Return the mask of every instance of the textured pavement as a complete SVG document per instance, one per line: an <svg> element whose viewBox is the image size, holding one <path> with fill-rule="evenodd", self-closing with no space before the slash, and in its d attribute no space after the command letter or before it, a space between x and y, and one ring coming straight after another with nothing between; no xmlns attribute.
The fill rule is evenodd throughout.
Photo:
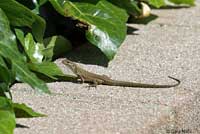
<svg viewBox="0 0 200 134"><path fill-rule="evenodd" d="M95 52L92 48L85 46L82 48L74 50L68 57L75 61L81 61L80 65L90 71L110 76L114 79L139 82L164 84L173 83L167 76L172 76L181 80L181 85L175 88L163 89L151 89L131 88L104 86L100 86L88 89L87 84L78 84L67 82L57 82L48 84L51 91L59 94L51 96L34 92L30 87L25 84L15 84L12 88L13 97L16 102L24 103L30 106L35 110L48 115L49 116L44 118L22 119L18 119L17 123L29 127L27 128L19 128L15 129L15 134L107 134L152 134L183 133L189 133L196 134L200 133L200 13L200 1L197 0L197 6L191 8L169 9L153 10L153 14L158 15L158 18L152 21L148 25L129 24L129 28L134 28L139 29L129 34L113 60L105 67L81 63L97 61L97 64L104 65L105 59L98 60L101 55ZM63 59L59 59L55 62L67 73L70 71L59 62Z"/></svg>

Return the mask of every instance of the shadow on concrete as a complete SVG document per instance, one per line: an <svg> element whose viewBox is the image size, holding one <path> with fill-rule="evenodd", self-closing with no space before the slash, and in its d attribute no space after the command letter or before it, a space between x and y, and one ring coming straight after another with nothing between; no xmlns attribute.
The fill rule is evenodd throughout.
<svg viewBox="0 0 200 134"><path fill-rule="evenodd" d="M108 65L109 59L108 61L107 57L101 52L102 51L93 45L89 43L85 43L87 44L84 44L80 46L75 48L70 52L66 55L64 56L67 58L75 62L79 62L85 64L99 65L102 66L107 67Z"/></svg>
<svg viewBox="0 0 200 134"><path fill-rule="evenodd" d="M152 13L149 17L145 18L137 19L133 17L130 17L128 21L128 23L140 24L144 24L145 25L154 20L158 18L158 16L153 14Z"/></svg>
<svg viewBox="0 0 200 134"><path fill-rule="evenodd" d="M20 124L17 123L16 126L16 128L30 128L28 126Z"/></svg>
<svg viewBox="0 0 200 134"><path fill-rule="evenodd" d="M140 35L136 33L134 33L140 29L135 28L131 26L127 26L127 34L130 35Z"/></svg>
<svg viewBox="0 0 200 134"><path fill-rule="evenodd" d="M169 6L160 7L159 9L167 9L165 10L170 9L178 9L187 8L191 8L188 6L177 6L173 5L175 6L171 5L167 5ZM159 8L153 8L155 10Z"/></svg>

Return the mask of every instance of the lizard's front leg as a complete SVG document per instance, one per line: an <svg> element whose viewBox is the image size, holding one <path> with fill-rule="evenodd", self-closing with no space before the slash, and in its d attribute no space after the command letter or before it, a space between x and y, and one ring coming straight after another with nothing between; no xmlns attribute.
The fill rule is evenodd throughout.
<svg viewBox="0 0 200 134"><path fill-rule="evenodd" d="M82 84L83 83L85 82L85 78L83 76L79 75L78 74L78 78Z"/></svg>

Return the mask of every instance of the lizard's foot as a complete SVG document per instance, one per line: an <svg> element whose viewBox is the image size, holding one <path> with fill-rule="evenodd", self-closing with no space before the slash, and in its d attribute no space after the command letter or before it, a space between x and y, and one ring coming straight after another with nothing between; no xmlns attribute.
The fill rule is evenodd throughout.
<svg viewBox="0 0 200 134"><path fill-rule="evenodd" d="M97 85L93 84L89 83L91 84L89 84L83 87L89 88L88 89L89 91L91 88L95 88L96 90Z"/></svg>
<svg viewBox="0 0 200 134"><path fill-rule="evenodd" d="M85 81L85 79L81 76L80 75L80 79L83 84Z"/></svg>
<svg viewBox="0 0 200 134"><path fill-rule="evenodd" d="M96 89L97 85L96 83L89 83L89 85L87 86L91 87L95 87Z"/></svg>

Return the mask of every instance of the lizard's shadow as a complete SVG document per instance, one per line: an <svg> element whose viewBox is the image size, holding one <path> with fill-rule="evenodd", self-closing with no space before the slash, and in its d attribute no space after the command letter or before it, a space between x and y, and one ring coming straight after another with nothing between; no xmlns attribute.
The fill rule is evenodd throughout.
<svg viewBox="0 0 200 134"><path fill-rule="evenodd" d="M101 49L99 49L93 45L88 43L87 43L85 44L84 44L80 46L75 48L70 52L65 55L66 58L75 62L79 62L85 64L99 65L102 66L107 67L108 65L109 60L107 58L100 50Z"/></svg>

